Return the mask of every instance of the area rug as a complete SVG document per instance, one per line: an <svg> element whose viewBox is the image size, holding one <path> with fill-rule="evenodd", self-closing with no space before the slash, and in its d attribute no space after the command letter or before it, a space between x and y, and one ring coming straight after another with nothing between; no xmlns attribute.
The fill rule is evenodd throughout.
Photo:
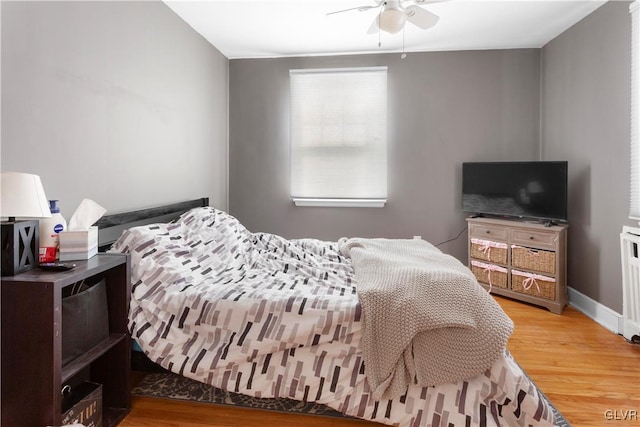
<svg viewBox="0 0 640 427"><path fill-rule="evenodd" d="M132 395L164 398L205 403L211 403L283 412L300 413L345 418L352 418L323 405L310 402L303 402L282 398L275 399L267 398L257 398L236 393L228 392L200 382L168 372L150 373L145 375L132 391ZM555 416L555 427L571 427L567 421L549 401ZM544 399L549 400L543 393Z"/></svg>

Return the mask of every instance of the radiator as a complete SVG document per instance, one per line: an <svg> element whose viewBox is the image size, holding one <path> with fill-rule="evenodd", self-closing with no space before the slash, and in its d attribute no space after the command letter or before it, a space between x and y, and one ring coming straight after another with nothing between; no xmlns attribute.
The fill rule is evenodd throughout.
<svg viewBox="0 0 640 427"><path fill-rule="evenodd" d="M624 327L623 334L626 339L635 342L640 342L640 228L636 228L624 226L621 235L621 250L623 293L623 315Z"/></svg>

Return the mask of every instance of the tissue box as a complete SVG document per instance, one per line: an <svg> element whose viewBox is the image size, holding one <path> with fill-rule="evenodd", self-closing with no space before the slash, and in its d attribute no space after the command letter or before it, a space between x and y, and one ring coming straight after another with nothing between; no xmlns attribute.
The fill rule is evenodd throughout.
<svg viewBox="0 0 640 427"><path fill-rule="evenodd" d="M59 233L60 253L60 261L85 260L90 258L97 254L98 244L98 226L93 226L88 229L90 230L76 231L64 231Z"/></svg>

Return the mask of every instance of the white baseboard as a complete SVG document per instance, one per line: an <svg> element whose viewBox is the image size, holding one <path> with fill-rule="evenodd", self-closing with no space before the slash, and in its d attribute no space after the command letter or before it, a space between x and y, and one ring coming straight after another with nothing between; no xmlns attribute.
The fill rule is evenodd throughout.
<svg viewBox="0 0 640 427"><path fill-rule="evenodd" d="M568 286L569 304L607 329L616 334L622 334L624 327L624 320L622 315L609 308L572 288Z"/></svg>

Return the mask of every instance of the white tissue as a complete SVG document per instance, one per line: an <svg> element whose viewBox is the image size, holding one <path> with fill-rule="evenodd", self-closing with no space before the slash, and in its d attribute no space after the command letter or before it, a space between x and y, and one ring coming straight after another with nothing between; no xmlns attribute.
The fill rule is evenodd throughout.
<svg viewBox="0 0 640 427"><path fill-rule="evenodd" d="M87 230L106 213L106 209L90 199L83 199L69 221L67 229L69 231L80 231Z"/></svg>

